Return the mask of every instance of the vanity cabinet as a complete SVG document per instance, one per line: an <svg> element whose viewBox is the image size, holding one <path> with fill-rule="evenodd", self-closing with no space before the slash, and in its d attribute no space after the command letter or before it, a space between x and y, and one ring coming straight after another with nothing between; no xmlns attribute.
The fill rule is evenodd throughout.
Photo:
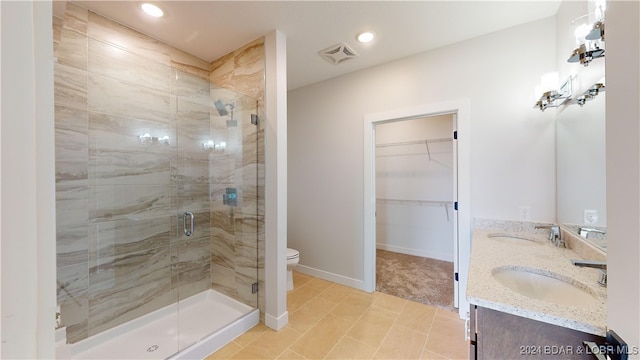
<svg viewBox="0 0 640 360"><path fill-rule="evenodd" d="M605 343L605 338L599 336L578 331L478 306L471 304L470 309L470 359L486 359L490 360L509 359L547 359L551 358L566 359L596 359L595 355L585 347L583 341L589 341L599 344Z"/></svg>

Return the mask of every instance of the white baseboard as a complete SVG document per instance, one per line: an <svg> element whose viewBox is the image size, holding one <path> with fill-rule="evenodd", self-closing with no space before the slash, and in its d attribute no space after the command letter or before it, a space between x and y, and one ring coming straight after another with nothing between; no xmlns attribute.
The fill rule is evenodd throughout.
<svg viewBox="0 0 640 360"><path fill-rule="evenodd" d="M325 271L298 264L294 270L302 273L333 282L361 290L366 291L365 285L363 280L355 279L332 273ZM295 282L294 285L295 288Z"/></svg>
<svg viewBox="0 0 640 360"><path fill-rule="evenodd" d="M444 261L453 262L452 254L446 254L435 252L425 251L414 249L407 248L386 244L381 243L377 243L375 248L379 249L399 253L429 258Z"/></svg>
<svg viewBox="0 0 640 360"><path fill-rule="evenodd" d="M288 311L285 311L283 314L278 317L275 317L269 314L265 314L265 325L270 328L277 331L283 328L288 322Z"/></svg>

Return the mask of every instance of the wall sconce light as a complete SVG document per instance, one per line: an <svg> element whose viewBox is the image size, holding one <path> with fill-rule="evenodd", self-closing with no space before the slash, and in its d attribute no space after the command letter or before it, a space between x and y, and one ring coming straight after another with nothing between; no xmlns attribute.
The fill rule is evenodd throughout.
<svg viewBox="0 0 640 360"><path fill-rule="evenodd" d="M167 135L160 137L154 137L148 133L139 136L138 137L140 144L155 144L168 145L170 144L169 140L169 136Z"/></svg>
<svg viewBox="0 0 640 360"><path fill-rule="evenodd" d="M547 91L542 92L534 106L542 111L548 108L557 107L561 106L569 100L572 94L572 77L568 78L560 87L559 90L552 89L557 85L558 73L551 73L543 76L540 86L536 87L536 97L537 99L541 88L546 90Z"/></svg>
<svg viewBox="0 0 640 360"><path fill-rule="evenodd" d="M588 49L586 44L582 44L572 52L571 56L566 60L570 63L574 63L578 62L584 66L588 66L591 61L600 57L604 57L605 51L599 45L594 43L592 48Z"/></svg>
<svg viewBox="0 0 640 360"><path fill-rule="evenodd" d="M606 5L606 0L595 0L595 10L591 13L579 17L573 20L571 25L575 27L574 34L578 47L574 49L567 61L571 63L579 63L586 66L593 60L605 56L604 44L605 22L604 17ZM594 21L592 23L586 21Z"/></svg>
<svg viewBox="0 0 640 360"><path fill-rule="evenodd" d="M596 83L588 89L580 96L576 98L575 103L582 107L586 102L591 100L595 98L596 96L605 91L605 85L602 83Z"/></svg>
<svg viewBox="0 0 640 360"><path fill-rule="evenodd" d="M202 143L203 150L211 152L211 151L216 152L223 153L226 149L226 142L220 142L216 143L212 140L208 140L207 142Z"/></svg>

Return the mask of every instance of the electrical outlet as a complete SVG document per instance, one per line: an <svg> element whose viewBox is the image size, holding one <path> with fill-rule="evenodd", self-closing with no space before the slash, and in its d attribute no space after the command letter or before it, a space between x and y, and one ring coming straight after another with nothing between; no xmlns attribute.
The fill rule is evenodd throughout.
<svg viewBox="0 0 640 360"><path fill-rule="evenodd" d="M584 223L587 224L592 224L597 222L598 220L598 211L596 210L584 210Z"/></svg>
<svg viewBox="0 0 640 360"><path fill-rule="evenodd" d="M531 207L529 206L520 206L519 209L519 220L524 221L530 221L531 219Z"/></svg>

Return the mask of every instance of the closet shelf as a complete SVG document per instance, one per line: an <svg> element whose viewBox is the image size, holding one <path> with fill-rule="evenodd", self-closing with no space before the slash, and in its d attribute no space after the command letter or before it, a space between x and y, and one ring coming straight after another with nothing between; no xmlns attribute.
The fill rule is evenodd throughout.
<svg viewBox="0 0 640 360"><path fill-rule="evenodd" d="M423 140L411 141L400 142L380 144L376 144L376 148L393 147L399 146L420 145L426 145L426 153L430 161L432 160L431 155L431 151L428 145L433 143L450 142L454 140L451 138L438 138L436 139L427 139ZM419 155L423 155L425 153L409 153L407 154L400 154L380 155L376 155L380 157L393 156Z"/></svg>
<svg viewBox="0 0 640 360"><path fill-rule="evenodd" d="M436 139L429 139L413 141L399 142L380 144L376 144L376 148L381 147L403 146L411 145L426 144L432 143L447 142L451 142L453 138L438 138Z"/></svg>
<svg viewBox="0 0 640 360"><path fill-rule="evenodd" d="M434 206L443 207L446 213L447 221L449 221L449 207L453 207L453 201L446 201L424 200L395 199L377 198L375 202L379 204L396 205L419 206Z"/></svg>
<svg viewBox="0 0 640 360"><path fill-rule="evenodd" d="M424 200L397 199L376 198L376 202L379 203L394 205L406 205L429 206L453 206L453 201L446 201Z"/></svg>

